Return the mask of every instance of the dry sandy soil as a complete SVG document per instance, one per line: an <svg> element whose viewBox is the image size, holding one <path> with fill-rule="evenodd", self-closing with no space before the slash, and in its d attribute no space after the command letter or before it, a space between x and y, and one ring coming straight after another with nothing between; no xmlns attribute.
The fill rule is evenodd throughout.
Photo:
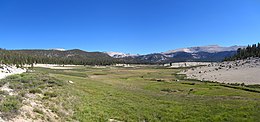
<svg viewBox="0 0 260 122"><path fill-rule="evenodd" d="M0 79L4 78L10 75L16 74L20 74L27 71L25 70L27 69L17 68L15 66L11 65L6 65L0 64Z"/></svg>
<svg viewBox="0 0 260 122"><path fill-rule="evenodd" d="M180 62L178 63L171 63L171 66L169 67L174 68L186 67L199 66L203 66L211 64L212 63L206 62ZM168 65L170 65L169 63Z"/></svg>
<svg viewBox="0 0 260 122"><path fill-rule="evenodd" d="M214 63L210 64L207 66L205 66L194 68L181 72L181 74L186 74L188 78L196 79L201 80L214 81L228 83L236 83L253 84L260 84L260 58L249 58L251 59L232 61L228 62Z"/></svg>
<svg viewBox="0 0 260 122"><path fill-rule="evenodd" d="M51 64L35 64L34 67L50 68L51 69L73 69L77 66L81 66L79 65L65 65Z"/></svg>

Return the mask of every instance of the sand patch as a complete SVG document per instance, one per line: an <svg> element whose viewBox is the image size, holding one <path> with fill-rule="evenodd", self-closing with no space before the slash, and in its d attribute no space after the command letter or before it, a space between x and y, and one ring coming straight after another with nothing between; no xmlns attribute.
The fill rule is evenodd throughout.
<svg viewBox="0 0 260 122"><path fill-rule="evenodd" d="M181 74L186 74L188 78L197 79L201 80L214 81L228 83L244 83L249 85L250 84L260 84L260 60L259 58L256 58L252 59L242 60L226 62L218 63L214 63L207 66L200 67L196 68L192 68L186 71L181 72Z"/></svg>
<svg viewBox="0 0 260 122"><path fill-rule="evenodd" d="M0 64L0 79L2 79L8 76L16 74L20 74L26 72L26 69L22 68L18 68L13 65L8 65Z"/></svg>
<svg viewBox="0 0 260 122"><path fill-rule="evenodd" d="M51 64L35 64L34 67L39 67L53 69L74 69L78 66L81 66L79 65L65 65Z"/></svg>

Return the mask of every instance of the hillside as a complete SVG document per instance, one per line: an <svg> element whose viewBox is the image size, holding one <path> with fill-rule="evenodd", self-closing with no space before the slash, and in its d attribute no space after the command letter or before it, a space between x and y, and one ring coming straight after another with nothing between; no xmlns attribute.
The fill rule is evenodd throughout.
<svg viewBox="0 0 260 122"><path fill-rule="evenodd" d="M105 53L99 52L88 52L77 49L64 51L58 50L3 50L2 48L0 55L0 59L2 63L13 64L25 64L38 63L42 63L47 64L45 63L54 64L70 64L89 65L107 65L112 64L117 62L117 60L111 57Z"/></svg>

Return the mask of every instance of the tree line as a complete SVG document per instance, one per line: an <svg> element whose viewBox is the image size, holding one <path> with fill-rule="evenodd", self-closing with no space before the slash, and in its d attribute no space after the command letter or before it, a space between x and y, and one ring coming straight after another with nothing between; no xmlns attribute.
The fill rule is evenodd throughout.
<svg viewBox="0 0 260 122"><path fill-rule="evenodd" d="M49 52L46 54L33 53L29 52L28 53L24 51L9 50L1 49L0 47L0 64L14 64L19 67L20 66L27 64L32 64L36 63L41 64L59 64L63 65L67 64L80 65L109 65L119 63L121 62L115 59L106 57L107 56L101 56L104 54L91 54L90 56L86 56L82 54L70 56L60 55L62 56L55 56L60 54L53 52L50 52L55 54L51 55L50 56ZM40 51L34 50L34 52L38 52ZM90 52L86 52L87 54Z"/></svg>
<svg viewBox="0 0 260 122"><path fill-rule="evenodd" d="M225 61L230 61L237 60L246 59L250 57L260 57L260 43L257 44L249 45L245 48L240 48L238 49L236 54L233 56L225 58Z"/></svg>

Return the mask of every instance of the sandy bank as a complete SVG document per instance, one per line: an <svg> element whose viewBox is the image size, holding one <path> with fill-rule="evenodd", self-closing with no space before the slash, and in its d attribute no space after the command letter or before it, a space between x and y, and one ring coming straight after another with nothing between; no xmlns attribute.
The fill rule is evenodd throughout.
<svg viewBox="0 0 260 122"><path fill-rule="evenodd" d="M188 78L197 79L201 80L214 81L228 83L236 83L255 84L260 84L260 59L258 58L250 58L252 59L234 61L218 63L213 63L206 66L196 68L192 68L188 70L181 72L181 74L186 74Z"/></svg>
<svg viewBox="0 0 260 122"><path fill-rule="evenodd" d="M34 67L39 67L53 69L73 69L77 66L81 66L79 65L65 65L51 64L34 64ZM29 65L28 67L30 67Z"/></svg>
<svg viewBox="0 0 260 122"><path fill-rule="evenodd" d="M170 68L175 68L186 67L201 66L208 65L212 63L206 62L180 62L178 63L165 64L164 66L170 66Z"/></svg>
<svg viewBox="0 0 260 122"><path fill-rule="evenodd" d="M26 69L22 68L16 68L15 66L11 65L2 65L4 64L0 65L0 79L4 78L10 75L16 74L20 74L26 72Z"/></svg>

